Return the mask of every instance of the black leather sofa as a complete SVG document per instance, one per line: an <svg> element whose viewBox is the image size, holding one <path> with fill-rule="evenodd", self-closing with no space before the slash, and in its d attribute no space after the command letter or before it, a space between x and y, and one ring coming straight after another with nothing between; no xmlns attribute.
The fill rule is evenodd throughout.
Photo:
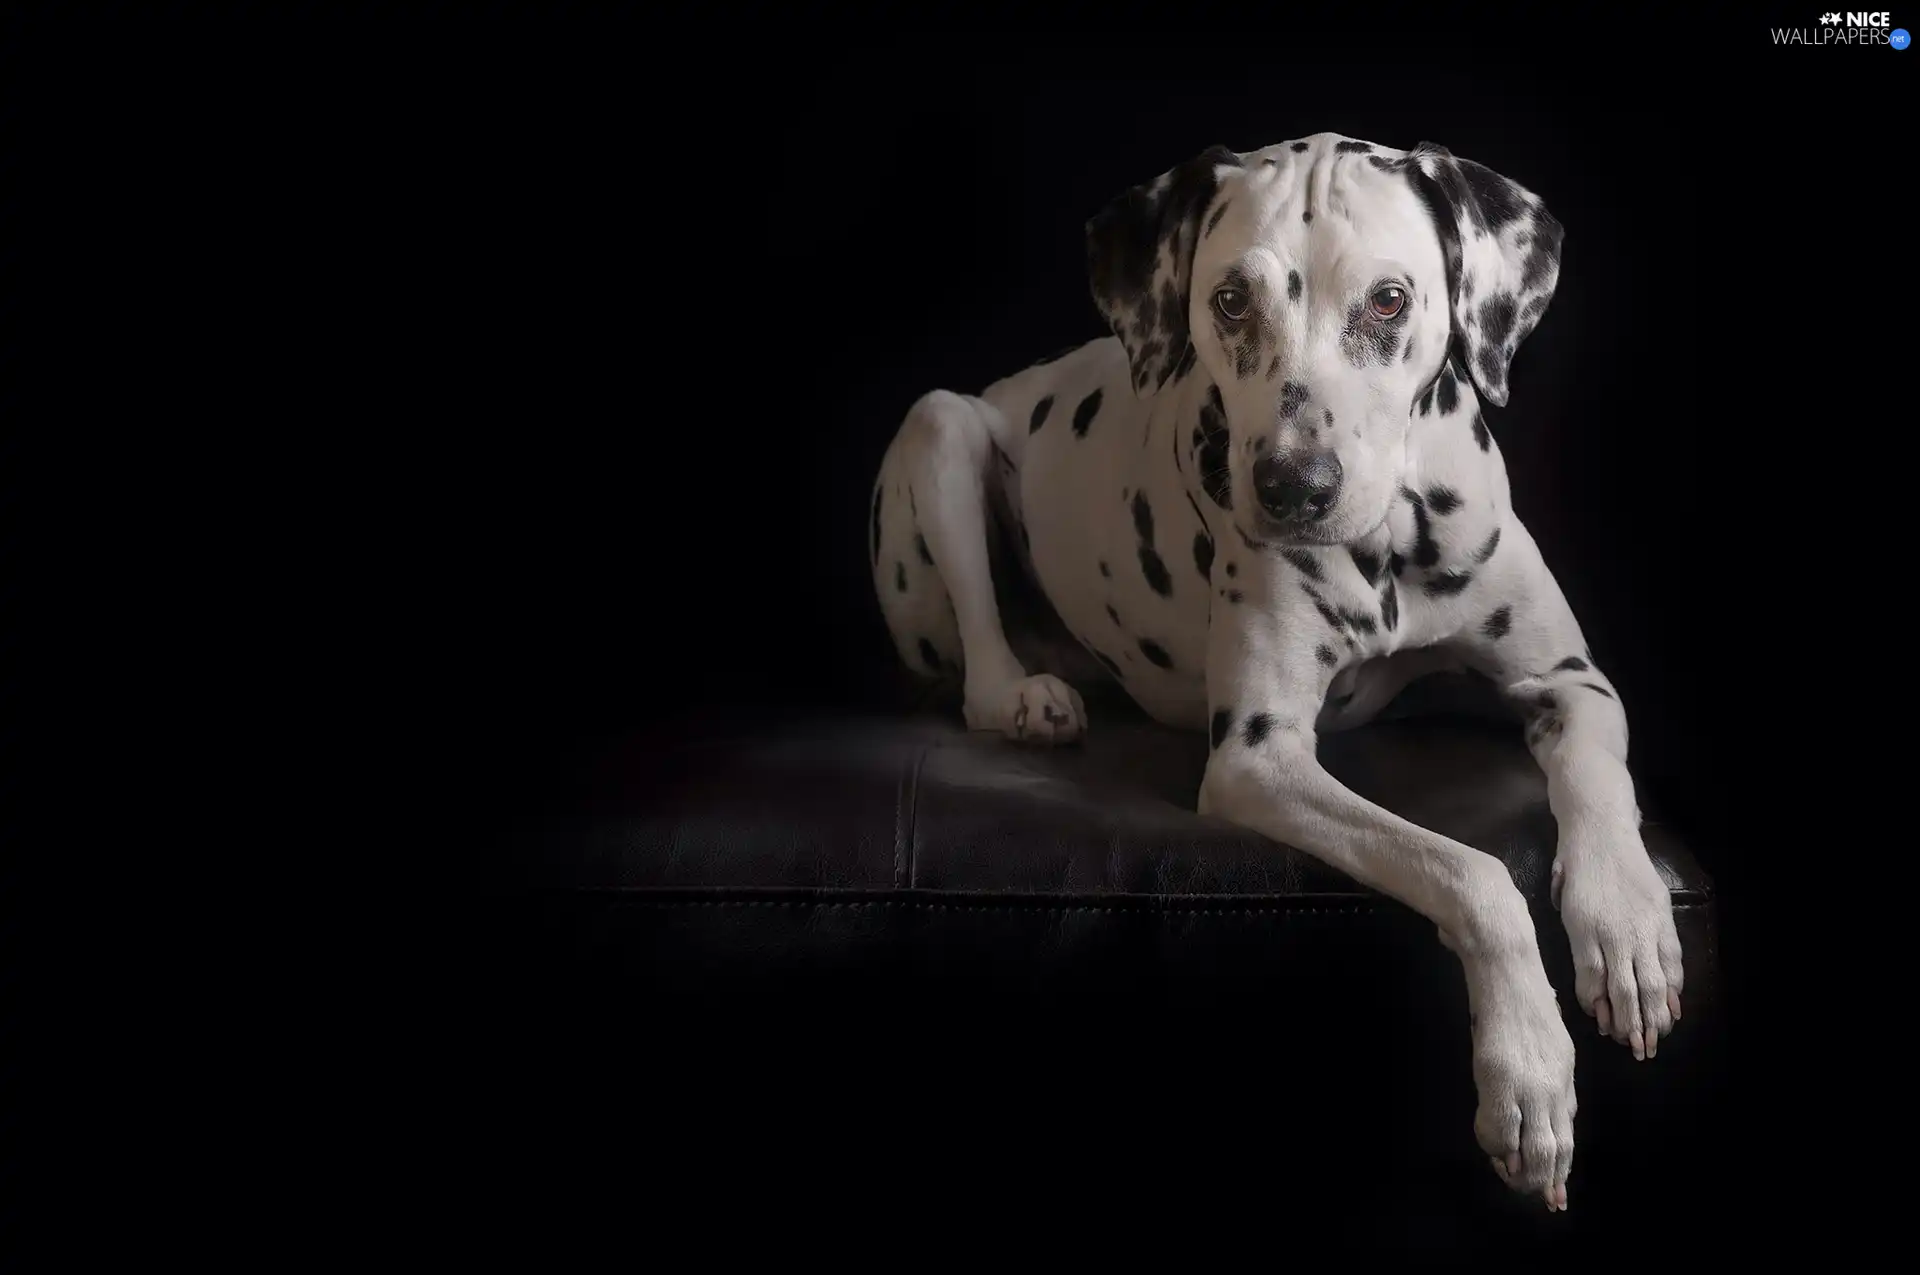
<svg viewBox="0 0 1920 1275"><path fill-rule="evenodd" d="M1713 1182L1723 1058L1713 886L1682 840L1650 810L1644 837L1672 891L1687 964L1684 1022L1651 1062L1636 1063L1573 1004L1568 944L1545 893L1555 830L1538 767L1480 686L1444 678L1412 687L1379 723L1320 743L1328 768L1361 794L1502 859L1532 903L1539 940L1578 1044L1579 1146L1568 1214L1553 1217L1501 1188L1474 1144L1468 1020L1459 966L1422 919L1294 850L1191 812L1206 756L1204 739L1162 729L1113 696L1090 695L1091 734L1082 746L1043 751L964 731L950 700L896 712L678 724L610 741L569 762L533 817L515 824L514 987L527 995L582 1137L619 1111L648 1126L646 1146L719 1173L738 1172L737 1154L786 1167L769 1189L782 1198L831 1187L837 1172L787 1140L852 1145L863 1181L884 1145L888 1174L1011 1194L1011 1202L1144 1190L1160 1208L1252 1209L1345 1246L1446 1252L1511 1242L1601 1244L1653 1230L1664 1253Z"/></svg>

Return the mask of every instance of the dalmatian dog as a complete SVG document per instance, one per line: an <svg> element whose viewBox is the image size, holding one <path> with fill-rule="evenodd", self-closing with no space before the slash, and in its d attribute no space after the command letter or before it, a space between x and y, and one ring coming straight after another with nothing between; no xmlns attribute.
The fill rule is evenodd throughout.
<svg viewBox="0 0 1920 1275"><path fill-rule="evenodd" d="M1574 1052L1522 897L1501 861L1363 801L1317 762L1316 734L1365 723L1411 681L1441 668L1484 673L1521 717L1559 828L1551 891L1575 955L1578 1000L1606 1035L1648 1060L1681 1016L1682 962L1668 892L1643 846L1620 695L1594 663L1577 620L1510 501L1508 479L1482 404L1506 405L1511 359L1545 312L1558 280L1562 228L1531 190L1428 142L1405 152L1324 133L1245 154L1217 146L1114 199L1086 224L1091 295L1113 332L968 394L934 390L914 404L885 454L871 499L870 555L875 588L901 659L922 674L960 676L968 726L1039 744L1072 744L1090 725L1075 680L1112 677L1158 722L1206 733L1211 748L1196 808L1307 852L1430 919L1467 977L1478 1104L1474 1134L1501 1180L1561 1211L1574 1147ZM1006 604L1012 582L1043 599L1059 642Z"/></svg>

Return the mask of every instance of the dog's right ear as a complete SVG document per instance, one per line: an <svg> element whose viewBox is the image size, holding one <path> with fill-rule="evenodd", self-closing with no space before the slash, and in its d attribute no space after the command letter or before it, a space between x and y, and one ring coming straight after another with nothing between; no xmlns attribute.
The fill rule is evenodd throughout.
<svg viewBox="0 0 1920 1275"><path fill-rule="evenodd" d="M1187 319L1193 255L1201 219L1217 192L1220 170L1242 167L1240 155L1218 144L1149 182L1133 188L1112 199L1086 226L1088 268L1093 300L1128 353L1135 393L1144 398L1156 394L1187 356L1190 338Z"/></svg>

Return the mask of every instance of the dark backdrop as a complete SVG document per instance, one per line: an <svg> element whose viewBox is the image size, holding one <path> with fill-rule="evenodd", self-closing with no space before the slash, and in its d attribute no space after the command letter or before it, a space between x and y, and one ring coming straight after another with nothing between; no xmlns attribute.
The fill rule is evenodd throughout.
<svg viewBox="0 0 1920 1275"><path fill-rule="evenodd" d="M41 488L40 449L75 446L77 483L30 546L62 603L31 610L84 631L82 685L113 670L194 696L191 714L138 716L122 701L70 721L110 741L146 724L176 753L210 686L234 680L265 727L224 733L264 769L320 778L325 796L295 803L221 776L218 819L251 828L235 914L258 914L257 874L277 860L390 902L397 875L422 868L441 899L471 879L477 841L599 740L668 719L751 718L888 700L892 658L865 580L863 511L873 468L906 407L929 387L972 388L1099 328L1082 276L1081 224L1108 197L1217 141L1242 149L1329 129L1400 147L1431 139L1521 181L1547 199L1568 234L1559 295L1516 361L1512 406L1489 413L1529 522L1627 703L1647 804L1681 824L1721 883L1729 1005L1755 1051L1798 1068L1749 1112L1778 1161L1830 1169L1851 1126L1872 1134L1873 1006L1840 1008L1880 969L1906 968L1902 929L1859 919L1902 863L1902 845L1863 823L1906 791L1885 735L1899 704L1905 543L1905 396L1884 408L1912 342L1902 241L1885 230L1906 206L1900 108L1920 53L1855 56L1768 48L1767 24L1812 25L1811 11L1719 21L1611 16L1585 30L1438 14L1419 27L1365 12L1337 31L1331 14L1112 16L1099 37L1032 16L989 37L881 31L855 17L704 11L675 26L608 6L120 6L9 7L5 270L46 272L5 371L47 376L47 400L7 419L10 491ZM333 815L377 758L398 778L318 855L298 860L281 843ZM442 969L483 966L491 934L439 943L445 903L395 909ZM1799 1095L1860 1093L1858 1109L1794 1120ZM388 857L363 877L341 851L372 842ZM1754 887L1784 878L1794 895L1762 914ZM163 859L165 871L205 867L192 845ZM1819 1056L1844 1073L1845 1087L1804 1074Z"/></svg>

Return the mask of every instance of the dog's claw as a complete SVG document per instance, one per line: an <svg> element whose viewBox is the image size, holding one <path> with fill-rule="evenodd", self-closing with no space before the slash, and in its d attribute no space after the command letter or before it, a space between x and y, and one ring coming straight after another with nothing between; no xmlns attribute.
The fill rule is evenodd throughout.
<svg viewBox="0 0 1920 1275"><path fill-rule="evenodd" d="M968 687L965 715L971 729L996 731L1018 741L1055 745L1075 742L1085 736L1086 713L1078 692L1057 678L1042 674L1002 683Z"/></svg>

